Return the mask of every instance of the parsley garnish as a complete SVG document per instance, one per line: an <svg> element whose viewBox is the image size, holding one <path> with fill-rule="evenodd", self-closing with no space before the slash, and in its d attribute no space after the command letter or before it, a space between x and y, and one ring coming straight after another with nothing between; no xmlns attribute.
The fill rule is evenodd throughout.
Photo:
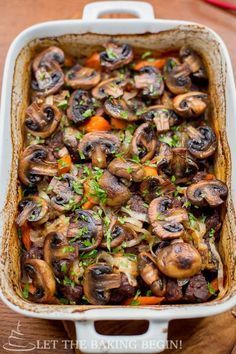
<svg viewBox="0 0 236 354"><path fill-rule="evenodd" d="M214 237L215 233L215 229L213 228L211 228L209 232L209 236L210 238Z"/></svg>
<svg viewBox="0 0 236 354"><path fill-rule="evenodd" d="M22 291L22 294L25 299L27 299L29 295L29 283L25 283Z"/></svg>

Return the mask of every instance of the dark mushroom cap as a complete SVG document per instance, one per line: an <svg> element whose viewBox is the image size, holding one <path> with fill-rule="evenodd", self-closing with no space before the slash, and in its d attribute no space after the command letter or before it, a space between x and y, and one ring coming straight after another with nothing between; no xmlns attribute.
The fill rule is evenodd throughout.
<svg viewBox="0 0 236 354"><path fill-rule="evenodd" d="M68 268L73 261L78 258L78 249L77 245L71 246L64 235L58 232L50 232L45 238L43 247L44 259L53 269L54 273L57 277L61 278L65 274L61 274L61 266L65 264Z"/></svg>
<svg viewBox="0 0 236 354"><path fill-rule="evenodd" d="M155 133L151 124L147 122L140 125L135 131L131 142L130 151L132 154L137 155L140 159L142 163L143 163L148 160L152 159L155 153L157 143L157 139L156 138Z"/></svg>
<svg viewBox="0 0 236 354"><path fill-rule="evenodd" d="M165 81L166 85L171 92L177 95L182 94L183 94L189 91L192 85L191 79L189 75L190 75L191 71L189 66L187 65L189 64L183 63L185 64L178 65L174 65L172 69L166 70L165 75Z"/></svg>
<svg viewBox="0 0 236 354"><path fill-rule="evenodd" d="M26 113L25 126L27 130L34 136L38 136L42 138L48 137L55 131L59 124L61 117L61 112L56 106L48 104L44 104L40 107L35 101L27 108Z"/></svg>
<svg viewBox="0 0 236 354"><path fill-rule="evenodd" d="M71 216L68 230L67 237L70 238L70 243L75 243L78 247L80 251L89 251L94 249L98 247L102 241L103 235L103 229L101 220L95 212L91 210L81 210L77 209Z"/></svg>
<svg viewBox="0 0 236 354"><path fill-rule="evenodd" d="M142 95L146 97L153 98L157 98L161 96L164 90L164 82L160 71L156 68L152 66L145 66L139 70L139 73L134 76L135 87L138 89L141 89Z"/></svg>
<svg viewBox="0 0 236 354"><path fill-rule="evenodd" d="M108 303L110 299L111 294L110 290L113 289L119 288L121 283L121 273L114 274L112 267L106 264L102 263L97 263L89 266L87 268L84 275L84 284L83 282L85 296L89 303L95 305L104 305Z"/></svg>
<svg viewBox="0 0 236 354"><path fill-rule="evenodd" d="M179 118L172 108L171 109L162 105L157 105L155 106L150 106L140 117L140 118L145 120L146 121L154 122L156 126L157 130L157 132L162 133L167 131L170 130L170 127L179 123Z"/></svg>
<svg viewBox="0 0 236 354"><path fill-rule="evenodd" d="M53 61L51 62L46 62L43 66L39 67L35 73L35 77L31 82L31 86L36 95L39 96L45 97L54 94L60 90L64 83L64 74L60 66L57 62Z"/></svg>
<svg viewBox="0 0 236 354"><path fill-rule="evenodd" d="M53 176L57 175L58 171L58 166L56 162L50 155L49 150L45 146L41 145L29 145L23 152L20 159L19 164L19 177L22 183L26 185L34 184L40 181L43 176Z"/></svg>
<svg viewBox="0 0 236 354"><path fill-rule="evenodd" d="M138 266L139 272L141 277L144 281L150 288L153 294L157 296L164 296L166 292L166 283L165 279L160 273L158 269L155 261L151 254L146 252L141 252L138 256Z"/></svg>
<svg viewBox="0 0 236 354"><path fill-rule="evenodd" d="M195 91L194 91L176 96L173 100L173 106L176 113L185 118L195 118L203 114L207 107L208 103L208 96L206 93Z"/></svg>
<svg viewBox="0 0 236 354"><path fill-rule="evenodd" d="M154 232L158 237L164 240L167 239L171 239L178 238L182 236L184 232L184 228L182 222L188 220L188 215L187 211L179 206L174 206L174 199L164 196L166 197L159 197L153 200L150 204L148 210L148 216Z"/></svg>
<svg viewBox="0 0 236 354"><path fill-rule="evenodd" d="M74 91L69 100L69 105L67 111L67 115L69 120L76 124L80 124L83 123L94 114L94 102L88 91L82 90L83 89L79 89L75 91Z"/></svg>
<svg viewBox="0 0 236 354"><path fill-rule="evenodd" d="M64 174L60 177L60 181L59 179L54 177L51 181L48 187L49 192L47 193L51 196L50 203L51 201L51 206L56 210L60 212L62 212L70 210L83 199L82 198L83 187L73 175L69 174ZM75 183L79 189L80 186L81 188L81 194L77 194L74 189L74 188Z"/></svg>
<svg viewBox="0 0 236 354"><path fill-rule="evenodd" d="M118 158L120 157L113 159L110 163L108 167L109 172L110 172L114 175L121 178L124 178L130 181L138 182L142 181L145 177L145 172L143 166L139 164L129 161L128 161L123 158Z"/></svg>
<svg viewBox="0 0 236 354"><path fill-rule="evenodd" d="M44 260L36 259L28 259L24 265L24 269L26 273L32 280L33 286L37 289L34 294L29 293L29 300L34 302L43 303L49 303L52 299L56 291L56 283L53 272L50 266Z"/></svg>
<svg viewBox="0 0 236 354"><path fill-rule="evenodd" d="M198 166L197 164L186 148L173 148L172 151L172 156L168 164L162 166L162 170L168 175L173 175L178 178L186 177L190 176L194 174L198 171Z"/></svg>
<svg viewBox="0 0 236 354"><path fill-rule="evenodd" d="M94 69L86 67L82 67L81 65L77 64L74 66L66 73L65 78L65 82L66 84L74 89L90 89L95 86L99 83L101 77L100 72L99 72Z"/></svg>
<svg viewBox="0 0 236 354"><path fill-rule="evenodd" d="M124 88L126 84L126 81L118 77L108 79L101 82L96 86L92 89L92 96L97 99L101 100L106 98L109 97L117 98L122 96L124 91Z"/></svg>
<svg viewBox="0 0 236 354"><path fill-rule="evenodd" d="M208 126L201 126L197 128L197 129L191 126L187 128L187 132L190 138L187 145L188 145L188 149L191 154L196 158L199 159L203 159L208 158L208 157L213 155L217 148L217 141L216 136L212 129Z"/></svg>
<svg viewBox="0 0 236 354"><path fill-rule="evenodd" d="M145 200L149 203L154 199L164 194L166 195L170 194L170 195L174 192L176 187L175 186L168 178L165 178L161 176L152 176L154 177L149 177L143 181L142 182L140 186L140 191Z"/></svg>
<svg viewBox="0 0 236 354"><path fill-rule="evenodd" d="M114 135L106 132L93 132L85 134L83 138L80 141L79 146L79 150L81 154L88 158L92 159L92 165L102 168L106 167L107 163L106 159L108 155L112 155L118 152L120 146L120 142L118 138Z"/></svg>
<svg viewBox="0 0 236 354"><path fill-rule="evenodd" d="M36 72L40 67L45 66L46 63L51 62L56 62L61 65L64 63L64 58L65 60L64 53L60 48L59 48L55 46L52 46L48 48L39 53L35 58L33 62L32 67L33 71Z"/></svg>
<svg viewBox="0 0 236 354"><path fill-rule="evenodd" d="M49 208L48 204L46 200L40 197L36 196L31 196L24 198L18 203L19 214L16 220L16 222L19 226L23 225L26 221L28 221L35 225L40 225L44 223L48 220L49 216Z"/></svg>
<svg viewBox="0 0 236 354"><path fill-rule="evenodd" d="M160 271L167 276L173 278L182 279L190 277L196 274L201 270L202 264L201 257L198 251L194 247L189 244L182 242L177 242L163 248L158 252L157 257L157 265Z"/></svg>
<svg viewBox="0 0 236 354"><path fill-rule="evenodd" d="M179 55L183 62L188 64L192 73L191 76L197 83L207 83L208 79L207 77L207 73L201 58L199 56L193 49L188 46L183 46L180 50Z"/></svg>
<svg viewBox="0 0 236 354"><path fill-rule="evenodd" d="M198 206L205 206L216 207L222 204L227 196L228 192L228 189L226 185L221 181L217 179L213 180L202 180L187 187L186 194L191 203Z"/></svg>
<svg viewBox="0 0 236 354"><path fill-rule="evenodd" d="M99 181L99 184L102 189L106 191L107 195L106 204L109 206L118 207L125 204L129 199L131 195L131 193L129 189L123 184L114 176L109 172L105 171Z"/></svg>
<svg viewBox="0 0 236 354"><path fill-rule="evenodd" d="M120 99L118 99L110 98L105 101L104 106L105 112L109 115L115 118L127 121L135 121L139 119L139 117L138 116L134 114L125 101L126 100Z"/></svg>
<svg viewBox="0 0 236 354"><path fill-rule="evenodd" d="M119 45L113 42L108 42L105 47L106 51L101 52L100 54L100 58L101 66L104 67L109 70L113 70L121 67L128 64L129 63L133 60L133 52L131 47L127 44L123 44Z"/></svg>

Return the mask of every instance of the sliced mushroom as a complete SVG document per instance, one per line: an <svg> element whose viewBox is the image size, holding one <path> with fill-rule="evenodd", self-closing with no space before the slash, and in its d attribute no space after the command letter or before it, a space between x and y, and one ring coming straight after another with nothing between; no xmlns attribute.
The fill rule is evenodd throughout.
<svg viewBox="0 0 236 354"><path fill-rule="evenodd" d="M79 147L79 152L85 156L83 157L92 159L92 165L101 168L105 168L107 164L107 156L112 155L118 152L120 146L120 142L118 138L114 135L106 132L92 132L84 135L84 137L80 140Z"/></svg>
<svg viewBox="0 0 236 354"><path fill-rule="evenodd" d="M114 78L108 79L101 82L98 85L92 89L92 94L94 98L99 99L101 100L111 96L111 97L116 98L117 98L123 95L125 84L126 86L126 81L119 78L120 77L116 77Z"/></svg>
<svg viewBox="0 0 236 354"><path fill-rule="evenodd" d="M226 185L221 181L217 179L213 180L202 180L187 187L186 194L191 203L198 206L205 206L216 207L224 203L225 198L226 198L228 193L228 189Z"/></svg>
<svg viewBox="0 0 236 354"><path fill-rule="evenodd" d="M79 204L82 199L83 187L72 174L65 174L59 179L54 177L51 181L48 187L48 193L53 196L50 198L51 206L57 211L62 212L70 210L74 208L74 206ZM75 192L74 186L77 186L76 190L80 192L79 194Z"/></svg>
<svg viewBox="0 0 236 354"><path fill-rule="evenodd" d="M31 82L31 86L36 95L39 96L45 97L54 94L60 90L64 83L64 75L62 70L60 66L57 62L53 61L51 62L46 62L43 66L39 67L35 73L35 77Z"/></svg>
<svg viewBox="0 0 236 354"><path fill-rule="evenodd" d="M40 225L44 223L48 220L49 216L49 208L48 204L46 200L40 197L36 196L30 196L25 198L24 198L19 202L18 206L19 214L16 220L16 222L19 226L23 225L26 221L28 221L35 225Z"/></svg>
<svg viewBox="0 0 236 354"><path fill-rule="evenodd" d="M106 204L113 207L118 207L125 204L129 199L131 195L130 190L123 184L114 176L109 172L105 171L99 181L99 184L102 189L106 191L107 195Z"/></svg>
<svg viewBox="0 0 236 354"><path fill-rule="evenodd" d="M141 277L144 281L150 288L153 294L157 296L164 296L166 292L166 283L165 279L160 273L156 265L156 263L151 254L145 252L141 252L138 256L138 264L139 272Z"/></svg>
<svg viewBox="0 0 236 354"><path fill-rule="evenodd" d="M158 168L163 169L170 163L173 157L172 149L165 143L160 143L158 149L157 154L154 158L154 162L156 163Z"/></svg>
<svg viewBox="0 0 236 354"><path fill-rule="evenodd" d="M146 66L139 70L139 74L135 75L134 77L135 87L138 89L142 89L142 95L146 97L153 98L157 98L161 96L164 90L164 82L160 71L156 68L152 66Z"/></svg>
<svg viewBox="0 0 236 354"><path fill-rule="evenodd" d="M55 131L59 124L61 117L61 113L59 109L55 106L47 104L40 106L35 102L34 102L27 108L26 112L27 118L26 116L25 123L26 129L34 136L38 136L42 138L48 137Z"/></svg>
<svg viewBox="0 0 236 354"><path fill-rule="evenodd" d="M114 273L112 267L106 264L102 263L97 263L87 267L84 277L84 293L86 298L90 304L97 305L104 305L108 303L110 299L111 294L110 290L113 289L119 288L121 283L121 277L120 273Z"/></svg>
<svg viewBox="0 0 236 354"><path fill-rule="evenodd" d="M81 65L77 64L74 66L66 73L65 78L65 82L66 84L74 89L90 89L95 86L99 83L101 77L100 72L99 72L94 69L86 67L82 67Z"/></svg>
<svg viewBox="0 0 236 354"><path fill-rule="evenodd" d="M180 50L179 55L183 62L188 64L191 70L192 74L192 78L198 83L205 83L208 81L206 69L205 68L201 58L199 56L193 49L187 46L183 46Z"/></svg>
<svg viewBox="0 0 236 354"><path fill-rule="evenodd" d="M208 103L208 96L206 93L195 91L194 91L176 96L173 100L174 111L182 117L187 118L195 118L203 114L207 107Z"/></svg>
<svg viewBox="0 0 236 354"><path fill-rule="evenodd" d="M57 175L58 171L58 166L56 162L50 154L48 150L45 146L41 145L29 145L24 151L21 156L19 163L19 178L23 184L28 185L35 184L41 180L43 176L53 176Z"/></svg>
<svg viewBox="0 0 236 354"><path fill-rule="evenodd" d="M126 100L121 99L117 99L112 98L108 99L107 99L104 104L104 108L107 114L115 118L128 121L135 121L139 119L139 117L138 116L134 114L125 101Z"/></svg>
<svg viewBox="0 0 236 354"><path fill-rule="evenodd" d="M208 157L213 155L216 150L217 146L217 141L216 136L212 129L208 126L201 126L197 128L197 129L192 126L188 126L186 130L190 138L187 145L188 145L188 149L191 154L198 159L203 159L208 158Z"/></svg>
<svg viewBox="0 0 236 354"><path fill-rule="evenodd" d="M190 67L185 62L184 64L178 65L174 65L172 69L168 72L165 73L165 82L169 90L173 93L179 95L179 94L183 94L189 91L192 85L192 83L190 77L191 72Z"/></svg>
<svg viewBox="0 0 236 354"><path fill-rule="evenodd" d="M152 200L160 196L165 195L170 195L174 192L176 187L175 186L170 180L161 176L158 176L154 177L149 177L142 182L140 186L140 191L146 202L150 203Z"/></svg>
<svg viewBox="0 0 236 354"><path fill-rule="evenodd" d="M100 57L101 65L102 66L109 70L113 70L121 67L130 63L133 59L133 52L131 47L127 44L123 44L119 45L113 42L108 42L105 46L106 50L100 53Z"/></svg>
<svg viewBox="0 0 236 354"><path fill-rule="evenodd" d="M68 150L72 159L72 161L77 162L80 158L79 152L78 149L79 141L81 138L82 134L80 134L76 128L72 127L67 127L63 129L63 142Z"/></svg>
<svg viewBox="0 0 236 354"><path fill-rule="evenodd" d="M109 230L108 230L110 238L110 243L109 245L106 239L101 245L102 248L106 248L111 249L120 246L122 243L126 238L128 234L126 228L125 230L125 226L120 224L117 220L118 219L114 217L110 219L112 220L111 221L109 226Z"/></svg>
<svg viewBox="0 0 236 354"><path fill-rule="evenodd" d="M172 239L181 237L184 233L184 228L182 222L188 220L188 215L187 211L183 208L175 205L175 201L172 198L165 196L159 197L153 200L150 204L148 209L148 213L149 219L153 229L153 232L160 238L164 240L167 239Z"/></svg>
<svg viewBox="0 0 236 354"><path fill-rule="evenodd" d="M201 269L202 265L201 256L195 248L189 244L182 242L176 242L172 244L163 248L158 252L157 257L157 265L160 271L167 276L172 278L183 279L188 278L198 273Z"/></svg>
<svg viewBox="0 0 236 354"><path fill-rule="evenodd" d="M146 121L154 122L156 126L157 130L157 132L162 133L167 131L170 130L170 127L179 123L179 118L175 112L171 109L162 105L157 105L155 106L150 106L145 112L145 113L140 116L140 118L145 120Z"/></svg>
<svg viewBox="0 0 236 354"><path fill-rule="evenodd" d="M25 272L32 280L33 286L37 289L33 294L29 291L29 298L28 296L29 301L40 303L50 303L52 300L56 291L56 283L53 272L50 266L44 260L36 259L30 259L25 262L24 267Z"/></svg>
<svg viewBox="0 0 236 354"><path fill-rule="evenodd" d="M167 166L167 164L162 166L162 170L168 175L178 177L176 178L188 177L194 174L198 171L198 166L196 162L193 159L186 148L173 148L172 151L172 157L169 162Z"/></svg>
<svg viewBox="0 0 236 354"><path fill-rule="evenodd" d="M67 115L69 120L76 124L80 124L83 123L94 114L94 104L93 100L88 91L82 90L83 89L79 89L75 91L74 91L69 100L69 105L67 111Z"/></svg>
<svg viewBox="0 0 236 354"><path fill-rule="evenodd" d="M58 232L51 232L45 237L43 249L44 255L44 260L53 268L54 272L57 277L63 277L64 275L61 269L64 264L64 269L69 269L70 264L78 257L78 249L77 245L72 245L74 246L69 245L64 235Z"/></svg>
<svg viewBox="0 0 236 354"><path fill-rule="evenodd" d="M102 222L100 218L94 211L90 210L81 210L77 209L71 216L68 230L67 237L70 238L70 243L78 245L79 250L87 252L96 248L100 245L103 237L103 233Z"/></svg>
<svg viewBox="0 0 236 354"><path fill-rule="evenodd" d="M139 164L129 161L128 161L123 158L118 158L120 157L113 159L110 163L108 167L108 170L114 175L121 178L124 178L130 181L138 182L142 181L145 177L145 172L143 166Z"/></svg>
<svg viewBox="0 0 236 354"><path fill-rule="evenodd" d="M140 159L142 163L143 163L148 160L152 159L155 153L157 142L156 136L152 126L151 123L143 123L135 130L131 143L130 150L131 154L137 155Z"/></svg>
<svg viewBox="0 0 236 354"><path fill-rule="evenodd" d="M52 46L48 48L39 53L35 58L32 65L33 71L36 72L40 67L45 66L46 63L51 62L56 62L61 65L64 63L65 55L64 57L64 52L59 48L55 46Z"/></svg>

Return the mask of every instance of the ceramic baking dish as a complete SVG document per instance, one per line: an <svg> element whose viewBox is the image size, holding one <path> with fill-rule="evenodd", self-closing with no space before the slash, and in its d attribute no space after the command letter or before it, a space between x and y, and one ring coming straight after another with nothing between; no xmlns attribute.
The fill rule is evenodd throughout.
<svg viewBox="0 0 236 354"><path fill-rule="evenodd" d="M215 32L201 25L183 21L154 19L154 14L151 5L143 2L109 2L91 3L85 7L82 20L67 20L42 23L31 27L22 32L11 45L6 60L3 80L0 125L0 157L1 189L0 200L1 278L1 298L11 309L23 315L40 318L75 321L77 340L84 340L83 352L117 352L162 352L160 345L147 345L154 341L163 343L167 339L169 321L173 319L201 317L210 316L228 310L236 304L236 275L235 270L236 248L236 225L234 207L236 200L236 154L235 143L236 121L236 101L233 74L228 52L222 40ZM67 52L75 55L91 53L95 48L99 48L111 35L119 42L125 42L138 47L163 51L178 48L184 44L189 44L202 55L208 69L210 81L210 91L212 106L212 122L218 136L219 145L215 165L216 176L226 182L229 187L229 194L220 245L220 249L226 272L226 291L223 297L204 304L162 305L141 307L123 306L47 305L31 303L21 298L18 284L19 274L19 249L17 233L14 227L14 220L17 208L17 174L18 156L21 150L22 142L21 126L28 100L29 74L30 74L29 63L36 50L52 45L59 45ZM149 328L145 334L134 336L104 336L97 333L94 326L94 320L120 320L143 319L149 321ZM97 19L100 15L110 12L127 12L137 16L137 19ZM118 340L122 346L115 346Z"/></svg>

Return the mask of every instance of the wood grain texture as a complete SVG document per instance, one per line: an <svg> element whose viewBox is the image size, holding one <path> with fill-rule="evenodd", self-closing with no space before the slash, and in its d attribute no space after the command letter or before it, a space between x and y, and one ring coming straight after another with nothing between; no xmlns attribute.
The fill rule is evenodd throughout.
<svg viewBox="0 0 236 354"><path fill-rule="evenodd" d="M83 7L91 1L83 0L0 0L0 7L1 18L0 25L0 83L2 75L3 65L9 45L19 32L28 27L36 23L58 19L77 18L81 18ZM179 339L183 340L183 350L166 351L163 353L168 354L172 353L179 354L200 354L204 353L213 354L225 354L236 353L234 346L236 342L236 320L230 311L226 313L206 319L171 321L169 336L172 339ZM236 73L236 44L235 37L236 27L235 14L214 7L200 0L148 0L154 6L156 17L163 18L187 20L201 23L209 27L218 32L226 44L230 53L235 73ZM60 354L64 353L69 354L73 353L72 349L64 349L64 344L62 341L70 337L74 340L74 329L72 323L65 323L65 329L61 322L43 320L27 318L17 314L8 309L4 304L0 303L0 354L7 353L2 347L7 340L11 330L15 329L19 320L21 324L21 330L30 341L34 342L37 340L58 340L57 347L55 351L51 349L34 349L34 353L52 354L53 352ZM117 331L126 330L128 325L127 322L122 325L114 323L109 325L105 324L100 325L101 329L107 333L116 333ZM50 347L52 348L52 343L49 343ZM11 351L13 354L17 352Z"/></svg>

